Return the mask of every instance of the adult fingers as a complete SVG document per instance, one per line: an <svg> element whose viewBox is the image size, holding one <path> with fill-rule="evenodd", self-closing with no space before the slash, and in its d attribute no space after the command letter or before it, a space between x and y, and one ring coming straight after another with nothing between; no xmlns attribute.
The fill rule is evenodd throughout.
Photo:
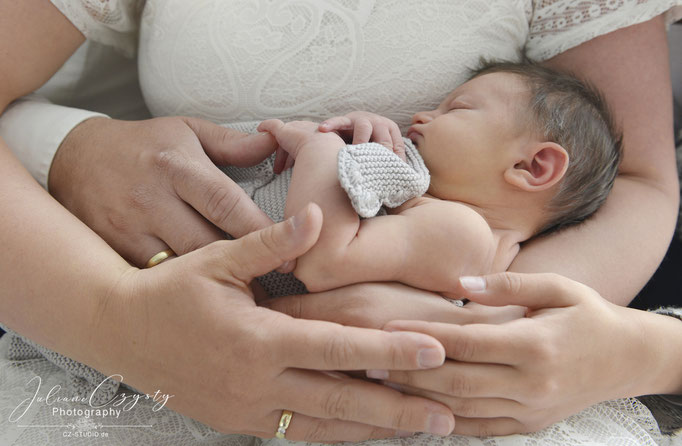
<svg viewBox="0 0 682 446"><path fill-rule="evenodd" d="M479 364L461 363L453 361L447 361L442 367L435 369L410 371L388 370L368 370L367 377L405 385L460 398L511 398L524 390L513 387L510 383L518 382L519 372L515 369L509 366L493 364Z"/></svg>
<svg viewBox="0 0 682 446"><path fill-rule="evenodd" d="M280 297L261 302L259 304L299 319L325 320L351 326L371 328L382 328L387 322L398 319L412 318L416 320L423 320L462 324L471 323L474 316L467 308L458 306L436 294L395 283L370 283L353 285L324 292Z"/></svg>
<svg viewBox="0 0 682 446"><path fill-rule="evenodd" d="M144 268L148 261L156 254L168 249L169 247L164 241L154 236L143 234L133 234L131 239L126 240L126 245L119 245L113 241L111 244L112 248L121 254L127 260L139 268Z"/></svg>
<svg viewBox="0 0 682 446"><path fill-rule="evenodd" d="M327 132L338 131L351 130L353 127L353 121L349 117L343 116L337 116L323 121L318 127L319 132Z"/></svg>
<svg viewBox="0 0 682 446"><path fill-rule="evenodd" d="M401 331L425 333L439 340L444 347L448 358L458 361L463 361L477 363L491 363L513 365L523 362L523 358L518 354L520 350L532 350L536 342L520 333L524 332L512 329L514 324L526 322L523 318L506 324L497 325L487 324L474 324L461 326L452 324L420 321L391 321L383 328L388 331Z"/></svg>
<svg viewBox="0 0 682 446"><path fill-rule="evenodd" d="M413 432L421 431L444 435L449 434L454 427L454 419L449 409L443 405L423 398L404 395L385 386L354 379L339 379L314 371L289 369L277 378L278 387L282 389L278 394L278 402L286 401L292 411L310 416L360 422L380 427ZM304 392L299 391L303 384L307 390Z"/></svg>
<svg viewBox="0 0 682 446"><path fill-rule="evenodd" d="M465 398L455 397L441 393L398 384L390 382L384 382L384 384L402 393L422 397L439 402L447 406L453 413L456 417L477 418L486 418L507 417L518 418L518 415L526 409L524 405L515 400L502 398Z"/></svg>
<svg viewBox="0 0 682 446"><path fill-rule="evenodd" d="M272 220L261 210L257 206L241 188L215 166L208 163L203 163L185 159L179 159L169 154L167 164L182 163L182 166L170 166L166 169L171 175L172 185L176 194L216 226L233 236L237 238L272 224Z"/></svg>
<svg viewBox="0 0 682 446"><path fill-rule="evenodd" d="M502 436L519 433L523 433L531 431L520 421L510 417L488 418L471 418L457 417L454 433L460 435L475 436L479 437Z"/></svg>
<svg viewBox="0 0 682 446"><path fill-rule="evenodd" d="M211 224L198 213L195 209L183 202L179 202L169 206L160 205L158 210L164 218L159 219L153 223L154 233L158 235L177 255L182 255L200 248L216 241L225 239L224 234L218 228ZM151 252L150 257L156 253Z"/></svg>
<svg viewBox="0 0 682 446"><path fill-rule="evenodd" d="M196 135L208 156L216 165L233 165L239 167L246 167L255 165L262 161L273 153L277 147L277 142L270 133L246 134L233 129L223 127L206 120L194 118L182 118Z"/></svg>
<svg viewBox="0 0 682 446"><path fill-rule="evenodd" d="M295 318L331 321L344 325L371 328L381 328L390 321L408 319L463 325L475 323L497 324L507 322L524 316L526 310L517 306L497 307L486 306L471 302L462 307L457 305L435 293L417 289L398 283L362 283L318 293L280 297L259 302L259 305L287 314Z"/></svg>
<svg viewBox="0 0 682 446"><path fill-rule="evenodd" d="M392 429L380 428L362 423L339 420L311 417L295 411L286 432L286 439L292 441L325 442L358 442L370 439L390 438L396 436L396 431ZM273 436L280 420L281 412L277 411L269 416L267 423L273 428L265 432L254 432L253 435L266 438Z"/></svg>
<svg viewBox="0 0 682 446"><path fill-rule="evenodd" d="M209 264L212 273L217 279L232 283L235 279L247 285L254 278L271 271L288 261L293 260L307 251L316 242L319 235L322 223L322 212L318 206L311 203L287 220L258 231L249 234L237 240L214 243L206 247L213 250Z"/></svg>
<svg viewBox="0 0 682 446"><path fill-rule="evenodd" d="M443 364L446 355L442 345L432 337L424 334L403 332L390 333L385 331L343 326L327 322L296 319L289 319L284 325L285 336L277 343L272 354L279 359L281 363L292 367L321 370L356 370L375 369L410 370L437 367Z"/></svg>
<svg viewBox="0 0 682 446"><path fill-rule="evenodd" d="M465 297L482 304L495 306L508 305L519 305L535 309L542 308L555 308L573 305L577 303L582 295L592 291L585 286L562 276L550 273L532 274L507 272L477 277L461 277L459 283L461 289L457 291Z"/></svg>

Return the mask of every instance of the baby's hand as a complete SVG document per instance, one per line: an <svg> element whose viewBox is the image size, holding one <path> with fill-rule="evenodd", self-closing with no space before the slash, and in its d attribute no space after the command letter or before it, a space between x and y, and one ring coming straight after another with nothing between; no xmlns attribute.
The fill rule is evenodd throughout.
<svg viewBox="0 0 682 446"><path fill-rule="evenodd" d="M352 134L352 144L359 144L372 141L383 145L391 150L398 155L401 159L405 160L405 146L398 125L390 119L373 113L361 111L357 111L349 113L344 116L333 117L322 122L318 128L320 132L338 132L343 135L346 134Z"/></svg>
<svg viewBox="0 0 682 446"><path fill-rule="evenodd" d="M274 170L275 173L280 173L292 166L301 148L309 144L313 146L337 142L332 140L337 140L342 146L343 142L339 136L334 134L324 134L317 131L319 124L308 121L294 121L285 123L277 119L270 119L260 123L257 129L260 132L268 132L276 139L279 146L276 151Z"/></svg>

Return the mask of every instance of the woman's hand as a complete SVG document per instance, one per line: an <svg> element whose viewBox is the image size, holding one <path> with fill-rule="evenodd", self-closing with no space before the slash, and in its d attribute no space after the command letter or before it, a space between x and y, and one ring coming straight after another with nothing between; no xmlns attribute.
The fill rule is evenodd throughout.
<svg viewBox="0 0 682 446"><path fill-rule="evenodd" d="M142 267L151 256L169 247L180 255L224 238L222 230L237 238L273 223L242 190L214 165L252 166L268 157L277 148L274 139L268 134L246 135L200 119L173 117L129 122L103 118L89 119L75 128L62 143L52 165L49 177L49 191L69 210L96 232L126 259Z"/></svg>
<svg viewBox="0 0 682 446"><path fill-rule="evenodd" d="M415 333L389 333L384 331L346 327L327 322L300 320L255 305L249 284L253 278L299 256L313 245L319 235L322 214L317 206L311 204L291 219L234 241L220 241L147 270L132 269L123 275L117 288L101 308L101 320L94 321L97 335L104 337L93 345L112 345L113 350L101 351L93 365L107 374L119 373L127 383L142 391L172 394L168 406L224 432L243 433L266 437L273 436L283 409L293 410L294 415L286 437L292 440L329 441L355 441L396 435L396 431L428 431L445 435L455 426L452 414L444 405L418 397L406 396L387 387L342 376L332 376L319 370L362 370L370 368L418 369L439 366L444 360L444 349L433 337Z"/></svg>
<svg viewBox="0 0 682 446"><path fill-rule="evenodd" d="M461 295L484 305L523 305L529 308L527 317L499 325L479 324L461 326L451 324L409 321L393 321L384 328L390 331L418 331L435 337L444 344L449 359L443 367L426 371L369 371L368 377L381 379L409 394L424 396L444 403L451 407L456 418L455 433L480 436L501 435L538 430L598 402L614 398L650 393L656 386L652 384L660 363L650 345L651 340L642 330L645 320L656 315L620 307L610 303L586 286L554 274L534 274L502 273L462 282Z"/></svg>

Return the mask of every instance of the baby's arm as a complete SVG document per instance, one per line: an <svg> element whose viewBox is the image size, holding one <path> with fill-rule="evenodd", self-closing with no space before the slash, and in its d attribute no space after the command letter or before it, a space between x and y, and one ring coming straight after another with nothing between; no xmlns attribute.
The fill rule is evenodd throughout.
<svg viewBox="0 0 682 446"><path fill-rule="evenodd" d="M389 215L359 221L356 234L346 246L322 245L323 239L303 257L299 259L296 274L311 291L331 289L351 283L378 281L397 281L419 288L446 294L457 288L458 280L461 275L477 275L491 272L496 249L492 232L486 221L476 212L462 204L424 197L418 197L410 200Z"/></svg>
<svg viewBox="0 0 682 446"><path fill-rule="evenodd" d="M295 274L312 291L319 291L359 282L394 280L429 290L444 292L454 289L459 276L463 274L481 274L489 271L495 251L492 234L485 220L473 210L461 204L420 197L409 201L389 215L361 221L352 207L337 178L337 154L345 143L335 134L316 132L316 124L305 122L284 123L274 120L264 122L259 129L271 132L286 152L296 160L288 195L285 216L293 215L310 201L315 201L321 208L325 219L318 243L306 254L298 259Z"/></svg>

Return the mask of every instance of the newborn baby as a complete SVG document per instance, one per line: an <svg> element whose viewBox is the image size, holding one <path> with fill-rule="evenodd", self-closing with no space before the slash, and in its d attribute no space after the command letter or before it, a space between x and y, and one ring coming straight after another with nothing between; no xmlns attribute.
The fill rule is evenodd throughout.
<svg viewBox="0 0 682 446"><path fill-rule="evenodd" d="M619 137L615 134L607 108L599 93L572 77L530 63L497 63L484 65L469 80L453 91L436 109L415 114L403 145L396 123L368 112L356 112L326 121L321 126L304 120L285 124L277 120L263 121L258 130L270 132L280 144L278 167L287 156L295 160L284 216L290 217L312 200L320 206L325 219L318 243L298 260L294 273L312 293L359 282L396 281L449 296L461 275L479 275L508 269L523 240L586 220L604 202L616 178L621 152ZM367 149L367 143L349 147L336 131L353 131L355 142L392 140L396 155L376 143L369 143L382 156L404 158L402 146L412 150L410 139L431 174L427 192L388 210L388 215L361 220L337 178L337 160L340 152Z"/></svg>

